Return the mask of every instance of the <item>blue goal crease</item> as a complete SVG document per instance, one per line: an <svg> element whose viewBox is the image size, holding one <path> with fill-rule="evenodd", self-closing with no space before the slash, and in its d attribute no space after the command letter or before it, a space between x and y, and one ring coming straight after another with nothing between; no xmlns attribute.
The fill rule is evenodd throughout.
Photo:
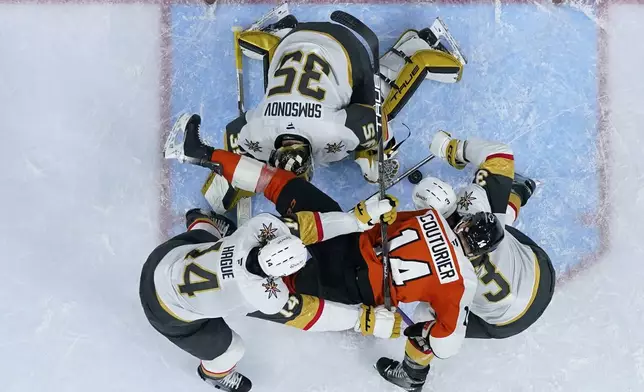
<svg viewBox="0 0 644 392"><path fill-rule="evenodd" d="M390 47L404 30L426 28L437 15L446 22L468 57L462 81L455 85L425 81L391 127L405 133L403 123L413 131L400 156L402 171L427 155L429 140L438 129L445 129L458 138L478 137L509 143L515 153L516 170L543 182L539 191L522 210L516 226L545 248L560 273L575 266L587 256L598 251L600 230L582 218L591 214L599 207L597 132L597 33L595 24L579 12L566 8L544 9L528 4L504 5L499 16L492 5L381 4L377 5L354 4L341 7L360 18L376 32L381 40L381 52ZM269 9L271 5L218 5L214 15L208 15L201 5L175 5L171 10L173 75L171 97L172 118L185 111L201 113L203 120L202 130L205 141L217 146L222 146L224 125L237 116L235 75L231 25L248 25ZM327 167L316 169L313 183L336 199L344 209L377 190L362 179L358 166L347 160ZM199 189L208 173L203 168L171 163L170 192L172 213L180 215L194 206L207 207ZM262 64L244 59L246 107L257 104L263 92ZM423 174L437 176L457 187L471 180L471 170L458 171L434 160L422 169ZM290 8L300 21L327 20L336 5L297 5ZM401 199L403 209L411 209L412 185L404 180L390 191ZM264 198L255 197L254 212L275 210ZM172 233L179 232L184 227L177 224Z"/></svg>

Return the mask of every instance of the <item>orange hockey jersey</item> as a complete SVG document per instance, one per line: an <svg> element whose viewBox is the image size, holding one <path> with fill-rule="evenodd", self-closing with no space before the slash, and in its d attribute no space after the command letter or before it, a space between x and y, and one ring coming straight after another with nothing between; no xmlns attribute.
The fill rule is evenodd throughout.
<svg viewBox="0 0 644 392"><path fill-rule="evenodd" d="M396 222L388 228L388 234L390 249L389 258L391 269L390 289L393 304L421 301L429 304L435 313L435 323L430 332L429 341L435 355L440 358L449 357L458 351L464 338L467 322L467 315L477 287L477 279L472 264L464 254L458 240L444 218L434 209L399 213ZM384 304L383 285L383 268L380 252L376 249L381 247L380 226L377 226L361 235L360 242L361 252L368 265L371 284L376 304Z"/></svg>

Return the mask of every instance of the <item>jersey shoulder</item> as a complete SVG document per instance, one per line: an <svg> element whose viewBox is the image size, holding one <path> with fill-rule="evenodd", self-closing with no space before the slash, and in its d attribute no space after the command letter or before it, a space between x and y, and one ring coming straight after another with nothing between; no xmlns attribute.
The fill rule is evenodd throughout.
<svg viewBox="0 0 644 392"><path fill-rule="evenodd" d="M459 190L457 197L457 212L461 214L473 214L477 212L491 212L491 208L487 193L479 184L472 183Z"/></svg>

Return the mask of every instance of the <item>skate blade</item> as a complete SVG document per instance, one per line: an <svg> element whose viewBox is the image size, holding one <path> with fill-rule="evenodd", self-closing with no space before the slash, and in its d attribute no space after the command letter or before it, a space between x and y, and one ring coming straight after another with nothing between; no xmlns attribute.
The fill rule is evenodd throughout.
<svg viewBox="0 0 644 392"><path fill-rule="evenodd" d="M164 148L164 157L167 159L176 159L182 162L190 162L194 160L186 156L184 152L184 143L186 126L191 116L190 114L184 113L178 118L168 136Z"/></svg>
<svg viewBox="0 0 644 392"><path fill-rule="evenodd" d="M269 25L278 21L284 17L290 14L288 4L288 2L284 2L284 3L272 9L265 14L248 28L249 31L254 30L260 30L265 27Z"/></svg>
<svg viewBox="0 0 644 392"><path fill-rule="evenodd" d="M434 21L430 27L430 29L435 36L436 36L438 40L437 42L441 42L441 39L444 39L449 45L451 54L455 56L463 65L467 64L467 59L464 54L459 45L455 39L451 34L448 29L446 25L438 16Z"/></svg>

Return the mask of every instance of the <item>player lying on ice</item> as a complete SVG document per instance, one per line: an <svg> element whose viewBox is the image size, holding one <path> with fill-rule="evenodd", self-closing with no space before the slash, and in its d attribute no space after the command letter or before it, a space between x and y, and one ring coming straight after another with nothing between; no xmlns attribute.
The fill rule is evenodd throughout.
<svg viewBox="0 0 644 392"><path fill-rule="evenodd" d="M273 166L310 178L314 163L323 165L341 160L352 153L366 180L377 183L378 177L374 103L374 75L366 48L351 31L341 25L329 22L298 23L293 15L289 15L280 21L261 30L241 31L238 42L245 53L265 60L265 95L259 104L228 124L225 133L225 149L252 157ZM390 120L395 117L424 79L453 83L460 80L465 60L457 47L450 52L438 39L449 34L438 19L430 28L405 31L393 47L382 56L380 63L383 97L383 115ZM393 158L399 145L384 126L386 170L389 177L395 176L399 164ZM227 188L223 178L214 173L208 177L202 191L209 200L223 188ZM215 211L221 213L232 208L240 195L239 191L231 188L228 195Z"/></svg>

